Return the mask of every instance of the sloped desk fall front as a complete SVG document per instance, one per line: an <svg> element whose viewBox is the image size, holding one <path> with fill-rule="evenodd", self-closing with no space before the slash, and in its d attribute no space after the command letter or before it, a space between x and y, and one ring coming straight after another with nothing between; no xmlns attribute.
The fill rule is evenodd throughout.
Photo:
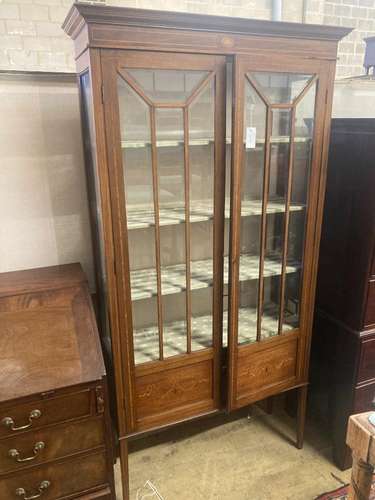
<svg viewBox="0 0 375 500"><path fill-rule="evenodd" d="M92 499L115 500L113 473L112 441L107 398L106 377L94 315L85 277L79 264L61 266L0 274L0 499L15 500L39 497L44 500Z"/></svg>

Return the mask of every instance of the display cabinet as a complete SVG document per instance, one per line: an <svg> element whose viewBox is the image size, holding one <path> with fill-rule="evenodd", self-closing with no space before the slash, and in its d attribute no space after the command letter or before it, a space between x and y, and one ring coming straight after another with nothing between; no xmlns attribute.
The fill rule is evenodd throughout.
<svg viewBox="0 0 375 500"><path fill-rule="evenodd" d="M233 410L292 388L299 391L297 445L302 446L310 339L334 71L338 40L348 33L347 29L110 7L98 7L76 4L69 13L63 28L75 41L96 260L102 337L109 366L113 366L125 497L127 493L127 440L141 433L225 409Z"/></svg>

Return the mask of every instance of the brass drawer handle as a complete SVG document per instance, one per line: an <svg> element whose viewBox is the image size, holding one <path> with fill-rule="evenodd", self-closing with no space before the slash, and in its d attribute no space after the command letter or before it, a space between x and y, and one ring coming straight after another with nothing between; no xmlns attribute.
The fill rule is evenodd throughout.
<svg viewBox="0 0 375 500"><path fill-rule="evenodd" d="M33 500L41 497L45 491L49 488L51 484L49 480L45 480L40 483L40 484L38 488L38 493L35 494L30 496L26 496L26 492L24 488L17 488L15 492L16 496L22 497L23 499L24 500Z"/></svg>
<svg viewBox="0 0 375 500"><path fill-rule="evenodd" d="M15 459L18 463L31 461L36 459L39 452L43 450L45 447L45 443L41 441L35 444L33 450L33 456L28 457L24 458L20 458L20 452L16 449L10 449L8 453L8 457Z"/></svg>
<svg viewBox="0 0 375 500"><path fill-rule="evenodd" d="M38 419L41 417L42 413L39 409L34 409L36 410L32 410L29 416L29 424L27 424L23 426L16 427L13 418L9 417L7 417L3 418L2 423L4 426L9 428L13 431L17 431L27 429L31 427L34 419Z"/></svg>

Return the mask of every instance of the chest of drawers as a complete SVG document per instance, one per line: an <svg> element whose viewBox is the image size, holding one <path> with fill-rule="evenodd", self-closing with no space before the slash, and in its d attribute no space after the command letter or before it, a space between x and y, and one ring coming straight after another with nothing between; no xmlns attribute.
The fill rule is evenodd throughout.
<svg viewBox="0 0 375 500"><path fill-rule="evenodd" d="M108 410L106 378L94 314L84 274L78 264L0 274L0 499L23 500L40 498L44 500L99 499L114 499L112 437Z"/></svg>

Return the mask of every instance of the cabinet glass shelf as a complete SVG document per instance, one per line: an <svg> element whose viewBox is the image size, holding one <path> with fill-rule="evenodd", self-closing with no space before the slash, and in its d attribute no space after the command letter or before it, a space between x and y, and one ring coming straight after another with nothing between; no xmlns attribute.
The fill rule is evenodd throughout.
<svg viewBox="0 0 375 500"><path fill-rule="evenodd" d="M127 226L129 230L149 228L155 226L154 215L153 210L150 210L150 206L141 205L135 209L128 210L127 217ZM160 226L166 226L185 223L185 209L184 205L178 206L174 204L169 207L164 207L159 209ZM190 223L205 222L213 219L213 210L212 205L203 202L193 202L190 207ZM241 216L246 217L262 214L262 200L250 200L248 201L242 201ZM267 214L285 213L285 200L270 200L267 205ZM300 204L290 204L290 211L299 211L304 209L306 205ZM226 203L225 215L225 219L230 219L230 214L229 203Z"/></svg>
<svg viewBox="0 0 375 500"><path fill-rule="evenodd" d="M136 339L134 352L136 364L159 359L159 344L158 330L157 326L151 326L134 331L134 335ZM163 330L164 344L164 355L167 357L186 353L186 322L182 320L164 325ZM192 351L198 351L212 346L212 315L203 315L198 317L194 317L192 323ZM238 341L240 344L245 343L251 343L256 341L257 310L250 308L239 308L239 319L241 326L238 333ZM276 307L269 307L264 312L262 319L262 339L273 336L278 328L278 311ZM223 346L227 346L227 323L228 315L226 311L223 317ZM293 316L285 318L286 322L283 328L284 332L293 329Z"/></svg>
<svg viewBox="0 0 375 500"><path fill-rule="evenodd" d="M134 301L151 298L157 295L157 283L156 270L148 268L139 270L131 271L131 278L132 300ZM162 294L165 295L180 293L186 290L186 268L184 263L164 267L161 269L162 283ZM191 271L190 290L196 290L213 286L213 279L212 275L213 263L212 259L206 260L197 260L191 262ZM243 254L240 259L240 281L247 281L259 278L259 256ZM265 259L264 266L263 276L266 277L276 276L280 274L280 260ZM292 273L297 272L300 267L299 262L293 262L286 265L286 273ZM228 284L229 268L228 258L224 258L224 284Z"/></svg>
<svg viewBox="0 0 375 500"><path fill-rule="evenodd" d="M133 141L121 141L121 145L122 149L134 149L140 148L151 147L151 141ZM156 147L173 147L182 146L186 143L183 139L175 140L171 139L161 140L156 141ZM189 139L189 146L206 146L214 143L213 138L199 138L195 139ZM287 136L282 136L278 137L272 137L272 143L289 143L291 137ZM295 137L294 143L306 143L311 142L311 137ZM265 139L259 139L256 141L256 145L262 145L265 143ZM227 139L225 144L231 144L231 140ZM257 147L253 148L245 148L250 150L252 149L256 151Z"/></svg>

